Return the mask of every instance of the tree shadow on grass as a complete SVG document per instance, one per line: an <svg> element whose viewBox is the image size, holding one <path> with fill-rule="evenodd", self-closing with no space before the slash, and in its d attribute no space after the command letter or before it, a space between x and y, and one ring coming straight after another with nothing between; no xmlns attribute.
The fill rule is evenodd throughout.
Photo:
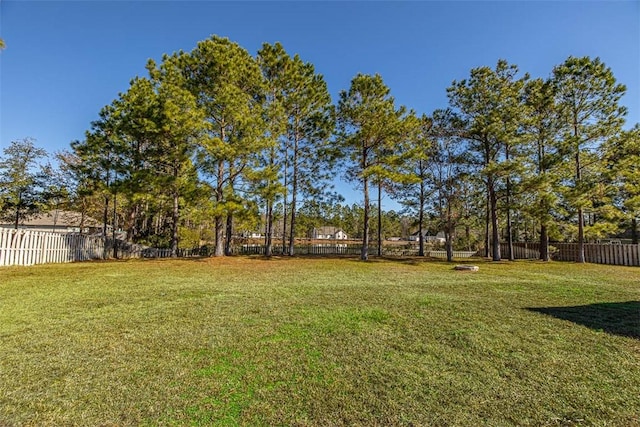
<svg viewBox="0 0 640 427"><path fill-rule="evenodd" d="M640 301L630 301L626 302L601 303L579 306L527 308L528 310L552 316L561 319L566 320L597 330L613 334L640 339Z"/></svg>

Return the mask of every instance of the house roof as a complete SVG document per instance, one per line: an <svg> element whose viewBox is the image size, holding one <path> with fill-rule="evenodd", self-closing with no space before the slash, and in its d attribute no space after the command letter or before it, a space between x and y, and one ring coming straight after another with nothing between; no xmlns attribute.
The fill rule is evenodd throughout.
<svg viewBox="0 0 640 427"><path fill-rule="evenodd" d="M86 216L84 218L84 223L82 220L82 215L80 212L59 210L54 210L40 214L28 220L22 222L19 224L23 226L40 227L51 227L55 226L64 227L79 227L82 222L85 227L98 227L102 226L102 223L90 217Z"/></svg>
<svg viewBox="0 0 640 427"><path fill-rule="evenodd" d="M431 234L430 235L428 230L423 230L423 234L426 238L427 236L431 237L444 238L444 232L440 231L435 235L435 236ZM410 235L412 236L417 236L419 235L419 231L415 231L415 232Z"/></svg>
<svg viewBox="0 0 640 427"><path fill-rule="evenodd" d="M334 235L341 231L345 232L340 228L332 226L322 226L324 227L315 228L315 233L319 235Z"/></svg>

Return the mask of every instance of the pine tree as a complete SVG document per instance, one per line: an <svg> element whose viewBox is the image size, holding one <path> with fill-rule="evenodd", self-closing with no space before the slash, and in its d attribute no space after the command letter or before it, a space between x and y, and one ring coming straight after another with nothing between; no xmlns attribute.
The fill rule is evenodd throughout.
<svg viewBox="0 0 640 427"><path fill-rule="evenodd" d="M196 48L188 54L182 66L187 87L195 96L198 108L203 109L206 130L199 147L199 165L202 172L212 180L211 184L213 189L215 226L215 256L230 254L234 214L244 209L243 200L237 192L239 181L250 166L257 153L261 152L265 145L265 128L263 106L263 79L256 61L241 47L225 38L213 36L209 39L199 42Z"/></svg>
<svg viewBox="0 0 640 427"><path fill-rule="evenodd" d="M523 138L529 149L526 163L529 169L523 183L523 187L529 196L531 201L525 209L540 225L539 241L540 245L540 259L548 262L550 258L549 247L549 235L554 223L553 210L556 206L559 198L558 191L563 172L559 167L560 156L559 145L561 125L560 109L555 101L554 88L552 82L539 79L535 79L527 82L524 92L524 102L526 110L526 116L523 122Z"/></svg>
<svg viewBox="0 0 640 427"><path fill-rule="evenodd" d="M313 64L303 62L298 55L290 57L280 43L274 45L265 44L258 55L258 60L261 65L272 103L271 126L273 133L281 132L277 139L281 142L281 175L285 181L281 184L285 190L284 203L290 217L287 254L293 255L296 232L296 218L299 200L305 197L321 198L327 188L334 157L328 142L334 127L331 99L323 76L316 73Z"/></svg>
<svg viewBox="0 0 640 427"><path fill-rule="evenodd" d="M159 67L151 60L147 66L157 97L157 111L153 142L147 151L147 158L151 166L154 178L160 181L159 190L166 189L172 201L171 216L171 249L173 257L177 256L180 218L180 200L185 198L187 192L195 186L197 180L192 160L198 139L203 131L204 113L197 107L195 97L186 88L180 68L181 55L175 54L171 56L165 56L162 63Z"/></svg>
<svg viewBox="0 0 640 427"><path fill-rule="evenodd" d="M485 180L487 200L487 212L485 250L491 246L493 261L501 260L498 218L499 214L499 187L511 173L509 166L514 163L505 160L509 149L516 142L521 113L520 91L526 76L522 79L515 79L518 72L517 66L508 64L505 60L499 60L494 70L488 67L472 68L469 80L455 81L447 90L451 106L457 109L466 126L460 135L469 141L469 151L475 154L475 164ZM491 237L489 240L489 224ZM506 209L510 209L509 203Z"/></svg>
<svg viewBox="0 0 640 427"><path fill-rule="evenodd" d="M401 173L405 176L394 187L392 193L406 209L417 215L419 251L418 256L425 256L425 244L424 237L427 205L432 192L429 180L429 158L432 145L432 119L424 115L418 118L415 114L409 114L405 119L406 142L408 146L401 167Z"/></svg>
<svg viewBox="0 0 640 427"><path fill-rule="evenodd" d="M369 187L371 180L382 179L385 148L391 147L394 142L398 140L398 134L401 112L396 109L388 88L378 73L374 76L359 74L352 79L349 91L341 91L337 111L338 124L337 141L349 166L347 170L347 179L362 184L363 196L363 244L360 258L364 261L368 259L370 205L370 194Z"/></svg>
<svg viewBox="0 0 640 427"><path fill-rule="evenodd" d="M593 196L597 197L598 187L597 169L601 159L599 151L601 143L619 133L627 110L618 104L626 90L625 86L617 83L610 68L606 67L599 59L569 57L563 64L556 66L553 70L553 80L556 102L562 111L563 127L563 150L567 164L573 163L574 174L567 188L568 204L576 210L578 233L578 254L576 262L585 263L584 245L585 241L585 215L587 210L593 207Z"/></svg>
<svg viewBox="0 0 640 427"><path fill-rule="evenodd" d="M615 192L614 204L620 211L626 223L624 225L630 227L632 244L639 244L638 220L640 216L640 124L636 124L632 129L623 132L617 137L608 139L604 147L604 158L607 169L611 177L611 182Z"/></svg>

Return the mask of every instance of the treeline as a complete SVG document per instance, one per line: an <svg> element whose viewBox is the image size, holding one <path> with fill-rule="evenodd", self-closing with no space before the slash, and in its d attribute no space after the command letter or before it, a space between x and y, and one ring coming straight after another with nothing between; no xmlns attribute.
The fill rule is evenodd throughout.
<svg viewBox="0 0 640 427"><path fill-rule="evenodd" d="M584 262L583 242L630 228L637 243L637 218L640 214L640 126L623 131L626 109L619 103L626 90L599 59L571 57L552 69L548 79L532 78L501 59L495 67L474 68L467 79L453 82L447 90L449 106L426 115L396 104L380 75L356 75L334 104L322 75L297 55L290 56L280 44L264 44L255 57L230 40L214 36L199 43L191 52L178 52L147 64L148 76L132 79L129 89L103 108L83 140L72 142L70 150L58 154L61 180L57 186L77 211L101 211L102 220L126 231L128 239L169 246L175 255L180 242L213 241L215 256L231 253L232 237L242 231L261 231L265 236L266 254L270 255L274 244L284 244L292 255L296 237L305 236L313 224L342 226L363 239L361 259L367 259L372 228L380 245L391 216L404 225L385 236L405 233L409 216L419 231L420 254L424 254L423 230L443 231L449 255L455 244L481 235L488 256L500 261L500 241L540 240L543 260L549 258L549 241L578 241ZM330 185L336 176L342 176L362 190L363 202L361 206L347 206ZM2 210L5 216L19 218L23 197L4 188ZM405 207L403 214L382 212L382 195L392 197ZM9 177L11 153L5 150L0 173ZM339 223L340 217L351 218L357 211L357 226ZM327 211L347 209L335 218ZM285 240L275 243L276 234Z"/></svg>

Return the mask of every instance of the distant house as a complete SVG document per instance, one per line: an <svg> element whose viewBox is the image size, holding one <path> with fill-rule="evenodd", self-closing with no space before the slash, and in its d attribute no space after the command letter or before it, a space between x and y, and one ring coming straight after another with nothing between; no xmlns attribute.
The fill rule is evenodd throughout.
<svg viewBox="0 0 640 427"><path fill-rule="evenodd" d="M250 238L257 239L264 238L264 235L258 232L254 231L245 231L240 235L244 238Z"/></svg>
<svg viewBox="0 0 640 427"><path fill-rule="evenodd" d="M446 240L443 232L439 232L434 236L428 234L428 231L423 231L423 236L424 242L429 243L444 244ZM409 241L419 241L419 232L417 231L409 236Z"/></svg>
<svg viewBox="0 0 640 427"><path fill-rule="evenodd" d="M347 234L341 229L336 227L328 226L323 226L325 227L314 228L312 232L311 238L320 240L324 239L329 240L347 240L348 238Z"/></svg>
<svg viewBox="0 0 640 427"><path fill-rule="evenodd" d="M37 231L60 232L102 233L103 224L92 218L85 216L83 217L80 212L59 210L53 210L48 212L40 214L28 220L22 222L18 224L18 229L27 229ZM6 223L1 223L0 228L14 228L14 224Z"/></svg>

